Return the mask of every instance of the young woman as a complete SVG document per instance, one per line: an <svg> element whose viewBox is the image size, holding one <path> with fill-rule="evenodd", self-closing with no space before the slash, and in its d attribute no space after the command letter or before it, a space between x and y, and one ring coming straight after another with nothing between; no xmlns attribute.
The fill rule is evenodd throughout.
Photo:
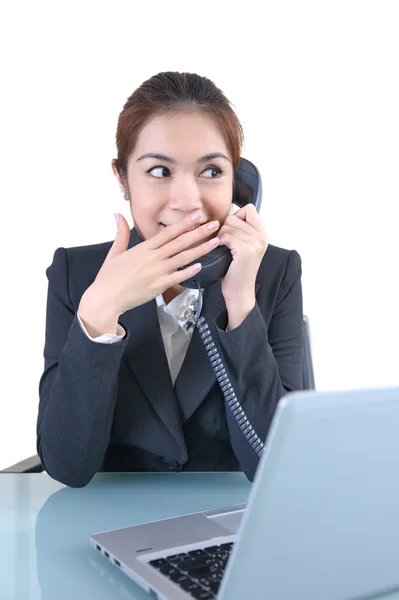
<svg viewBox="0 0 399 600"><path fill-rule="evenodd" d="M302 388L302 313L301 260L298 253L269 245L260 216L252 204L232 212L234 172L240 158L243 138L241 126L228 100L210 80L193 73L160 73L142 84L128 99L119 117L116 137L117 157L111 165L130 208L134 225L131 231L123 215L117 215L117 233L114 241L89 246L57 249L47 271L48 285L44 370L39 385L40 400L37 427L37 450L46 471L56 480L73 487L85 486L97 471L210 471L243 470L252 481L259 460L226 404L197 329L187 327L187 306L199 292L179 285L200 270L200 266L186 267L220 244L229 248L233 257L225 278L205 289L203 311L240 403L260 439L265 440L277 402L287 392Z"/></svg>

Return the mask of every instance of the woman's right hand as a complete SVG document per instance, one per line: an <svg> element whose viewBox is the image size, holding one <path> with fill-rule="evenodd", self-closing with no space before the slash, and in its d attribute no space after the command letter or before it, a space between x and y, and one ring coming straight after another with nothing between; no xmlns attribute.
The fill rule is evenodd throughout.
<svg viewBox="0 0 399 600"><path fill-rule="evenodd" d="M105 323L116 325L119 316L127 311L151 300L168 289L181 283L201 270L201 263L182 270L178 269L207 254L220 243L217 237L203 242L220 227L219 222L206 223L191 231L188 231L200 221L199 213L195 221L193 215L186 217L177 223L169 226L151 238L129 249L130 233L129 225L122 215L119 215L119 223L115 240L93 283L82 296L78 311L83 320L88 313L92 317L84 319L92 321L94 312L98 315L97 333L104 328Z"/></svg>

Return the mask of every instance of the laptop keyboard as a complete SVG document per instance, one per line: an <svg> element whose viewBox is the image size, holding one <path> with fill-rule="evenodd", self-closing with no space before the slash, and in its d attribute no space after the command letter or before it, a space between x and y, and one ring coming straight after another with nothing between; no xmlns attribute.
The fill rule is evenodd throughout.
<svg viewBox="0 0 399 600"><path fill-rule="evenodd" d="M197 600L209 600L216 597L233 545L233 542L214 546L207 547L179 554L172 555L165 558L153 560L148 563L170 579Z"/></svg>

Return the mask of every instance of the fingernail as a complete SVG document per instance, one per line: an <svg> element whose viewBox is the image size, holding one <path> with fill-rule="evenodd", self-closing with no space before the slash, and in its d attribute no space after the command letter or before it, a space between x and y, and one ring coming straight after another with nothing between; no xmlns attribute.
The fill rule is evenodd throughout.
<svg viewBox="0 0 399 600"><path fill-rule="evenodd" d="M193 214L190 218L191 218L191 221L195 221L199 219L201 215L199 214L201 213L197 213Z"/></svg>
<svg viewBox="0 0 399 600"><path fill-rule="evenodd" d="M119 226L120 219L120 215L118 213L114 212L114 214L117 226Z"/></svg>
<svg viewBox="0 0 399 600"><path fill-rule="evenodd" d="M218 221L214 221L208 224L208 229L213 230L213 229L217 229L219 225L219 222Z"/></svg>
<svg viewBox="0 0 399 600"><path fill-rule="evenodd" d="M220 238L216 237L208 241L208 245L211 247L213 247L217 246L219 242L219 239Z"/></svg>

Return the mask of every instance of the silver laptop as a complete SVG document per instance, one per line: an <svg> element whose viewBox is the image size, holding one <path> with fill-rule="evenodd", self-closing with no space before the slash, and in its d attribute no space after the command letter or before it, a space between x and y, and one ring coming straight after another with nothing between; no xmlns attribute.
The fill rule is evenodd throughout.
<svg viewBox="0 0 399 600"><path fill-rule="evenodd" d="M119 569L157 600L190 600L194 599L243 600L255 598L274 600L359 600L392 593L399 588L399 388L330 392L293 392L280 399L247 505L233 506L95 534L90 537L91 544Z"/></svg>

